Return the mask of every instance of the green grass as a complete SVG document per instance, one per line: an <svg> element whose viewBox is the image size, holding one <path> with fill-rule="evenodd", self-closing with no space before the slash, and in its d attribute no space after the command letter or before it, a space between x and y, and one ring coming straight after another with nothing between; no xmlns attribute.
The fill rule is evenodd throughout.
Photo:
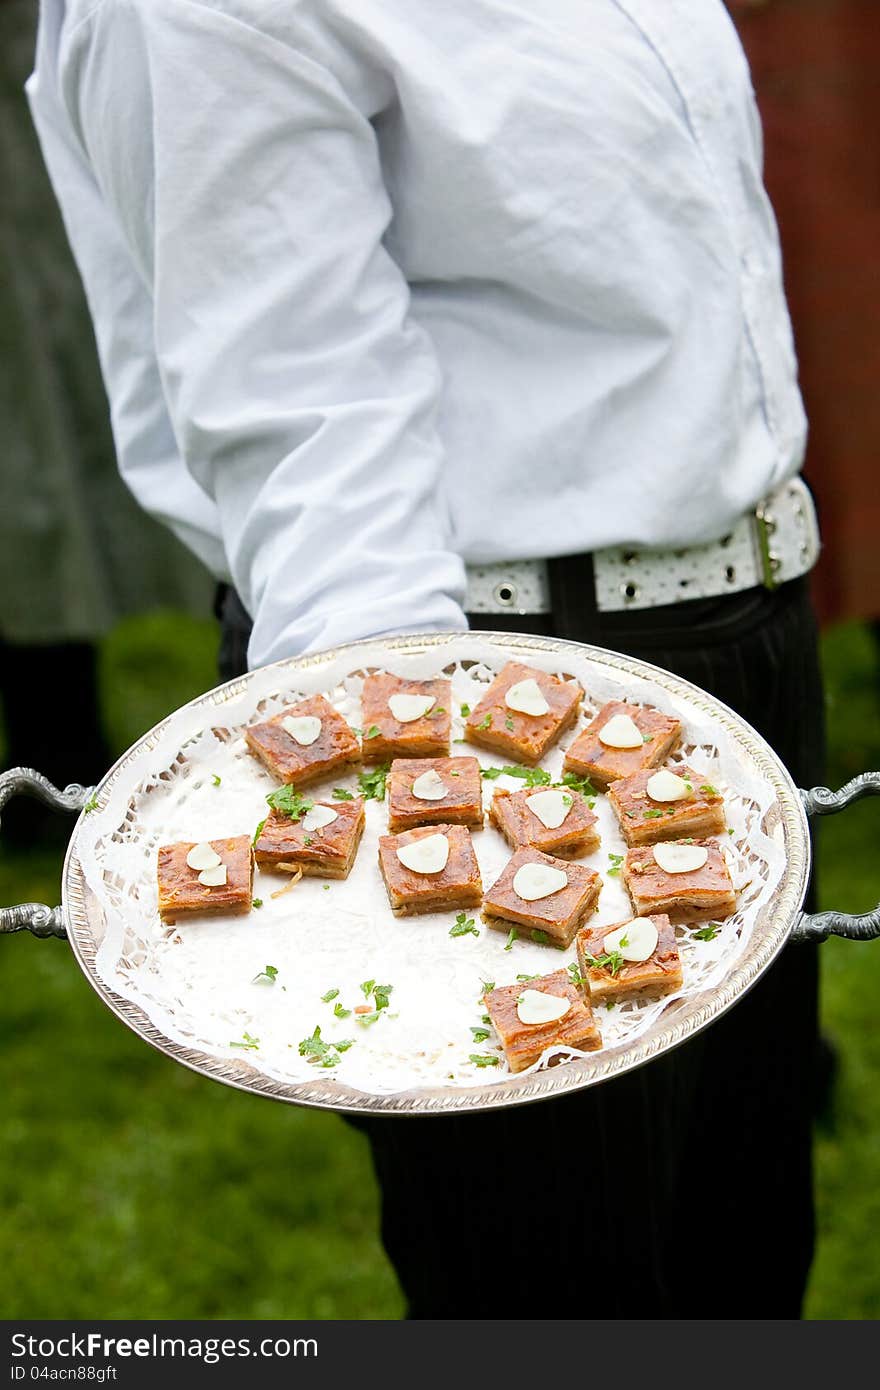
<svg viewBox="0 0 880 1390"><path fill-rule="evenodd" d="M377 1196L365 1145L340 1119L267 1102L206 1081L156 1054L114 1020L86 983L65 945L20 935L0 942L3 988L0 1009L0 1210L0 1315L9 1318L173 1317L260 1318L397 1318L403 1303L377 1237ZM865 1243L880 1220L880 1032L874 1026L880 976L880 947L831 942L822 950L825 1027L838 1043L842 1060L833 1125L820 1131L817 1144L820 1244L807 1308L811 1317L876 1318L880 1313L880 1272ZM110 737L118 752L174 707L213 684L216 638L212 625L154 614L123 625L104 645L103 684ZM880 763L877 657L867 632L852 626L835 630L825 640L832 740L830 784ZM823 905L860 910L880 897L877 804L866 803L825 824L821 855ZM0 838L0 902L58 900L61 855L4 852Z"/></svg>

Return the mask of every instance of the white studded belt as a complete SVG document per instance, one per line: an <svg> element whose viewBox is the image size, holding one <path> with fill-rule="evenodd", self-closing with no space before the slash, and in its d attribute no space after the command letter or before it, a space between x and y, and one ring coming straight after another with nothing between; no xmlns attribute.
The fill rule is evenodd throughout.
<svg viewBox="0 0 880 1390"><path fill-rule="evenodd" d="M815 508L809 490L800 478L793 478L761 502L755 510L742 516L724 537L710 543L675 549L610 547L592 553L597 608L604 613L647 608L741 591L760 586L771 588L807 573L817 561L820 545ZM466 612L473 613L507 613L524 615L549 612L551 608L547 561L543 560L467 564Z"/></svg>

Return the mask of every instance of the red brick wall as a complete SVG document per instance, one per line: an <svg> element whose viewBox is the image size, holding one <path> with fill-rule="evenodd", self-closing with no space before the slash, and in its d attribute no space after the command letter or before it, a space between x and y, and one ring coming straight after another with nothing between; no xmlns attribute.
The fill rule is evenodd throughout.
<svg viewBox="0 0 880 1390"><path fill-rule="evenodd" d="M825 551L816 572L816 596L822 617L880 617L880 0L729 0L748 56L765 128L766 182L780 224L787 286L811 431L806 473L819 499Z"/></svg>

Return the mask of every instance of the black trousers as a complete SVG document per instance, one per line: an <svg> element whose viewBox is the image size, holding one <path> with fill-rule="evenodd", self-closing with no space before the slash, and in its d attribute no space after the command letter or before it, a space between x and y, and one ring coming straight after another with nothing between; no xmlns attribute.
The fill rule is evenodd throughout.
<svg viewBox="0 0 880 1390"><path fill-rule="evenodd" d="M813 1248L811 1129L817 1034L817 955L815 947L791 946L734 1009L693 1041L634 1073L577 1095L510 1110L457 1117L358 1119L369 1139L382 1195L382 1237L408 1300L411 1318L793 1318L799 1315ZM823 702L815 627L805 582L638 612L599 615L583 596L591 591L589 572L566 560L554 570L554 618L494 618L471 625L541 633L592 642L653 662L695 682L734 708L765 736L802 787L822 781L824 760ZM248 621L233 594L224 602L224 678L243 671Z"/></svg>

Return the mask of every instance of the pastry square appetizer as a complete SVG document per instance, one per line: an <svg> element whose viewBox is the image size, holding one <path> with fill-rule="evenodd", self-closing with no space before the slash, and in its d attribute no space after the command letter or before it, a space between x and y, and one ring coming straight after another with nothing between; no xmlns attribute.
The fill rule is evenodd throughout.
<svg viewBox="0 0 880 1390"><path fill-rule="evenodd" d="M609 790L609 801L618 819L627 846L633 846L689 837L704 837L723 833L726 828L722 795L704 778L685 765L674 769L644 770L613 782Z"/></svg>
<svg viewBox="0 0 880 1390"><path fill-rule="evenodd" d="M481 877L468 829L460 825L441 824L406 831L401 834L381 836L379 840L379 862L393 912L398 916L462 909L479 905L482 895Z"/></svg>
<svg viewBox="0 0 880 1390"><path fill-rule="evenodd" d="M514 849L528 846L560 858L569 859L589 854L599 848L600 838L596 828L597 818L581 794L567 787L557 788L549 787L511 792L501 789L495 791L489 812L489 820L505 837Z"/></svg>
<svg viewBox="0 0 880 1390"><path fill-rule="evenodd" d="M248 748L280 782L300 786L359 761L362 756L356 736L346 721L321 694L306 698L267 721L253 725L244 731Z"/></svg>
<svg viewBox="0 0 880 1390"><path fill-rule="evenodd" d="M198 915L243 914L252 910L253 859L250 837L245 835L206 842L180 842L160 847L158 854L158 910L163 921L171 925L181 917Z"/></svg>
<svg viewBox="0 0 880 1390"><path fill-rule="evenodd" d="M261 827L254 841L254 856L257 864L264 868L291 871L301 869L303 874L339 879L346 879L352 867L365 825L364 801L359 796L347 801L301 801L301 814L295 819L280 809L273 809Z"/></svg>
<svg viewBox="0 0 880 1390"><path fill-rule="evenodd" d="M511 756L518 761L533 767L575 720L584 693L575 681L563 681L542 671L511 661L505 665L466 720L464 734L467 741Z"/></svg>
<svg viewBox="0 0 880 1390"><path fill-rule="evenodd" d="M673 926L666 914L655 914L607 927L587 927L578 932L576 941L579 969L593 1003L648 992L660 994L674 991L682 985L682 968Z"/></svg>
<svg viewBox="0 0 880 1390"><path fill-rule="evenodd" d="M397 832L421 825L441 823L468 825L481 828L483 821L482 788L479 763L475 757L443 757L419 759L395 759L392 763L388 780L389 794L389 830Z"/></svg>
<svg viewBox="0 0 880 1390"><path fill-rule="evenodd" d="M420 681L406 680L390 674L375 674L365 677L362 694L363 756L367 762L381 762L394 757L430 757L449 754L451 722L451 682L445 678Z"/></svg>
<svg viewBox="0 0 880 1390"><path fill-rule="evenodd" d="M630 896L636 914L642 917L664 912L675 923L723 918L736 910L736 895L723 854L716 843L709 841L689 842L665 842L628 850L621 872L622 880Z"/></svg>
<svg viewBox="0 0 880 1390"><path fill-rule="evenodd" d="M600 875L586 867L554 858L531 848L523 848L515 852L497 880L485 894L483 902L483 917L488 926L507 931L512 927L523 928L534 940L566 948L584 921L596 908L602 883Z"/></svg>
<svg viewBox="0 0 880 1390"><path fill-rule="evenodd" d="M590 1003L578 993L564 969L531 981L493 989L484 999L487 1012L500 1039L511 1071L520 1072L538 1060L547 1048L557 1046L592 1051L601 1047L601 1036L594 1020Z"/></svg>
<svg viewBox="0 0 880 1390"><path fill-rule="evenodd" d="M616 779L627 777L643 769L656 767L678 745L681 735L681 722L652 708L612 700L604 705L589 725L584 728L566 752L563 769L589 778L598 789L605 789Z"/></svg>

